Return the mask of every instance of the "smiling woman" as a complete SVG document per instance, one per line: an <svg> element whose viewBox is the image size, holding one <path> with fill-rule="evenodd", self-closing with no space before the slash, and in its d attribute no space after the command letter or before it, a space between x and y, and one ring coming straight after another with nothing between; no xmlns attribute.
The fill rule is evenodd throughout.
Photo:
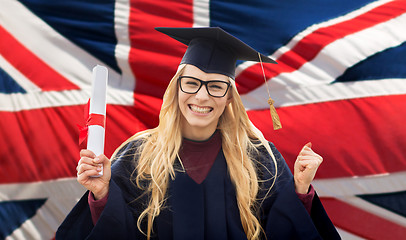
<svg viewBox="0 0 406 240"><path fill-rule="evenodd" d="M303 147L295 163L293 177L282 157L273 144L269 143L249 119L234 83L235 65L237 59L275 63L272 59L260 54L249 46L219 28L158 28L163 32L188 46L177 72L170 82L165 93L157 127L136 134L122 144L112 156L113 164L103 155L95 156L90 150L82 150L78 168L78 181L89 190L69 214L58 230L56 239L82 239L86 238L115 239L309 239L339 239L340 237L310 184L323 158L312 151L310 143ZM104 176L97 178L91 177L101 169L99 165L103 165Z"/></svg>
<svg viewBox="0 0 406 240"><path fill-rule="evenodd" d="M214 132L218 124L219 119L225 108L230 102L232 96L229 94L226 96L229 84L229 77L221 74L211 73L206 73L192 65L186 65L183 70L184 70L179 82L180 91L178 91L178 96L179 108L182 114L181 120L182 136L186 137L186 138L199 141L208 139ZM205 85L206 89L201 86ZM210 80L212 79L217 79L214 81ZM199 80L204 79L205 81Z"/></svg>

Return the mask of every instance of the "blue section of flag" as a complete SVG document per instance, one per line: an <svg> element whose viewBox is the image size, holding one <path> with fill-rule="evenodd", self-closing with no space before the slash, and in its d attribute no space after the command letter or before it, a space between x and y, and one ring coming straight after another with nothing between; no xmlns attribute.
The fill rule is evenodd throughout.
<svg viewBox="0 0 406 240"><path fill-rule="evenodd" d="M0 93L4 93L8 94L15 93L26 93L26 91L16 82L2 69L0 67Z"/></svg>
<svg viewBox="0 0 406 240"><path fill-rule="evenodd" d="M9 235L15 230L21 226L26 220L34 216L37 211L46 201L46 199L37 199L33 200L29 200L11 201L0 202L0 239L4 239Z"/></svg>
<svg viewBox="0 0 406 240"><path fill-rule="evenodd" d="M114 12L115 2L110 0L85 1L79 0L60 1L38 0L20 0L24 5L48 24L57 31L71 41L95 56L113 69L120 73L122 73L118 66L115 56L115 47L117 43L114 27Z"/></svg>
<svg viewBox="0 0 406 240"><path fill-rule="evenodd" d="M406 203L406 191L402 191L402 192L389 193L381 194L363 195L357 196L369 202L379 206L396 213L405 217L406 217Z"/></svg>
<svg viewBox="0 0 406 240"><path fill-rule="evenodd" d="M336 82L344 82L362 80L369 80L397 78L406 78L406 43L404 43L398 47L390 48L382 52L376 54L360 62L352 67L347 69L342 76L336 79Z"/></svg>
<svg viewBox="0 0 406 240"><path fill-rule="evenodd" d="M334 0L322 1L310 1L288 0L284 1L266 0L250 0L248 5L246 0L221 1L223 0L212 0L210 3L210 25L221 27L262 53L270 55L278 49L288 43L297 34L312 25L338 17L360 8L372 1L370 0L342 0L338 2Z"/></svg>

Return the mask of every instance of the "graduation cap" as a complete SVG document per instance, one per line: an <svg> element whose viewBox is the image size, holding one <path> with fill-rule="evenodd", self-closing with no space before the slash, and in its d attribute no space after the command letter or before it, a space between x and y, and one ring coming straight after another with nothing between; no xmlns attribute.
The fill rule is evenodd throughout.
<svg viewBox="0 0 406 240"><path fill-rule="evenodd" d="M188 46L188 47L180 64L190 64L195 66L207 73L219 73L235 79L236 60L255 61L260 61L270 63L277 63L273 60L265 55L259 53L251 47L237 38L228 33L219 27L187 28L161 28L154 28L163 33Z"/></svg>
<svg viewBox="0 0 406 240"><path fill-rule="evenodd" d="M217 73L225 75L235 79L236 60L253 61L271 63L276 63L274 60L260 53L242 41L228 33L219 27L185 28L175 28L157 27L156 30L163 33L188 46L180 64L190 64L195 66L207 73ZM273 100L269 97L268 103L270 104L272 120L273 120L274 129L279 129L281 126L279 118L273 105Z"/></svg>

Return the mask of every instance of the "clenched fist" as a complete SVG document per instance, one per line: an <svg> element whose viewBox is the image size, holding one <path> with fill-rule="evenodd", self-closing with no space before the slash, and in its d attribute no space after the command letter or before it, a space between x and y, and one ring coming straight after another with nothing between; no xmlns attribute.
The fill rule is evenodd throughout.
<svg viewBox="0 0 406 240"><path fill-rule="evenodd" d="M311 149L312 145L310 142L303 147L298 156L295 162L294 167L294 179L296 192L301 194L305 194L307 193L311 183L315 176L317 170L323 160L323 158Z"/></svg>

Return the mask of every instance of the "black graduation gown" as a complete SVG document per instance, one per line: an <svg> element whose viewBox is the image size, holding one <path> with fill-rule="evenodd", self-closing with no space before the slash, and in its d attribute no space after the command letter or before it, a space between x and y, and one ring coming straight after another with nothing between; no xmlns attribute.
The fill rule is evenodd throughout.
<svg viewBox="0 0 406 240"><path fill-rule="evenodd" d="M226 161L221 149L205 180L200 185L193 181L181 168L179 164L175 164L176 174L175 180L171 181L168 190L168 199L163 210L154 222L154 233L152 239L192 239L197 240L210 239L246 239L240 219L235 194L235 190L228 175ZM129 143L121 153L119 159L112 164L112 176L107 203L97 223L93 225L87 199L88 193L84 195L68 215L57 231L55 239L147 239L137 228L137 219L147 203L149 197L128 180L134 168L132 157L137 143ZM270 144L278 163L278 175L274 187L262 203L260 209L260 218L262 226L268 239L341 239L327 215L317 195L314 197L310 216L297 196L294 187L293 177L281 155L271 142ZM261 179L270 179L271 174L275 172L271 158L264 149L260 149L260 153L258 157L258 174ZM259 198L264 198L272 181L266 181L260 184ZM145 232L147 223L143 222L142 228Z"/></svg>

